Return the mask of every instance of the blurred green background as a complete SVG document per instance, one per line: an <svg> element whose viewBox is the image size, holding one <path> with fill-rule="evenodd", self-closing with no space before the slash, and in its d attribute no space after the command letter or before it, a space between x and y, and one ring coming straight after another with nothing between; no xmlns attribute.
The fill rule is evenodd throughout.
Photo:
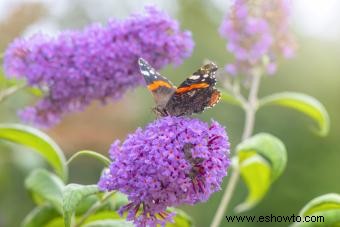
<svg viewBox="0 0 340 227"><path fill-rule="evenodd" d="M260 96L282 91L294 91L306 93L319 99L325 106L331 118L331 132L326 138L320 138L310 130L314 123L299 113L277 107L266 107L257 113L255 132L269 132L280 138L286 145L288 152L288 162L286 170L279 180L275 182L264 200L256 207L243 215L294 215L312 198L330 192L340 192L340 143L339 139L340 125L340 33L339 19L340 2L332 0L316 0L312 1L296 0L292 7L292 29L296 36L299 47L295 59L281 62L277 75L265 78L261 85ZM65 29L80 29L90 23L99 21L105 23L109 17L123 18L136 11L140 11L144 4L154 3L180 21L182 28L192 31L196 45L193 55L177 68L169 67L161 71L177 84L201 65L204 59L214 60L221 68L233 58L225 49L226 42L218 35L218 28L222 19L230 4L228 0L201 1L196 0L138 1L104 1L77 0L50 1L0 0L0 47L2 53L9 41L17 36L28 35L38 31L53 34ZM117 138L124 139L127 134L134 131L138 127L143 126L154 119L151 109L153 101L147 90L141 87L127 94L121 101L104 106L95 102L85 112L70 114L61 123L46 132L59 143L69 157L75 152L82 149L91 149L106 154L111 143ZM29 193L24 190L24 178L32 169L46 165L40 157L32 152L27 152L24 148L0 143L0 226L18 226L23 218L33 206ZM243 128L244 113L236 107L221 102L215 107L198 116L207 121L212 118L219 121L227 127L233 148L238 144ZM81 158L72 163L70 169L70 182L92 184L98 181L102 165L95 160ZM201 227L209 225L222 195L222 191L213 195L208 202L183 208L194 218L196 226ZM22 107L34 103L35 98L26 92L19 92L0 105L1 122L18 122L15 112ZM232 200L231 208L242 201L248 192L241 181ZM222 226L262 226L266 223L229 223L224 220ZM267 223L270 226L287 226L287 223ZM229 209L227 215L233 215L233 210ZM229 180L225 178L223 188Z"/></svg>

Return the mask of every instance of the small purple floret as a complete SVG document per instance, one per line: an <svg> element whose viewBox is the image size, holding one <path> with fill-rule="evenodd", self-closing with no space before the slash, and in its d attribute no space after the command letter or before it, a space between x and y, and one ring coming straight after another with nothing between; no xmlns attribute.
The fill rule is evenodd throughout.
<svg viewBox="0 0 340 227"><path fill-rule="evenodd" d="M153 7L147 7L144 14L135 14L124 21L114 20L109 21L107 25L94 24L81 31L65 31L54 37L38 34L27 39L19 38L10 45L5 54L4 67L7 75L26 78L29 85L41 88L47 94L33 107L29 107L20 113L21 117L26 121L32 122L40 126L50 126L59 122L62 116L67 113L84 109L88 104L95 100L104 102L118 99L128 90L144 83L143 78L139 72L137 61L138 57L143 57L158 70L169 64L179 64L186 58L190 56L194 45L190 31L182 32L177 22L164 13Z"/></svg>
<svg viewBox="0 0 340 227"><path fill-rule="evenodd" d="M225 128L214 121L210 125L197 119L182 117L165 117L147 125L145 129L138 129L132 134L120 145L119 140L113 143L110 150L110 156L113 161L110 166L103 174L98 184L101 190L106 191L117 190L128 195L130 203L120 209L120 213L128 212L127 220L133 220L137 226L155 226L159 224L164 226L166 222L171 221L173 214L167 213L165 208L185 204L192 204L208 200L211 194L219 190L223 179L226 175L227 169L230 164L229 155L229 143Z"/></svg>
<svg viewBox="0 0 340 227"><path fill-rule="evenodd" d="M276 72L278 58L282 57L286 58L290 58L294 56L296 45L293 37L289 29L290 0L261 1L239 0L235 0L227 16L223 21L220 27L220 33L222 37L226 38L228 42L227 46L227 50L233 54L235 58L234 62L226 66L226 72L233 76L238 75L252 75L260 70L264 73L271 75Z"/></svg>

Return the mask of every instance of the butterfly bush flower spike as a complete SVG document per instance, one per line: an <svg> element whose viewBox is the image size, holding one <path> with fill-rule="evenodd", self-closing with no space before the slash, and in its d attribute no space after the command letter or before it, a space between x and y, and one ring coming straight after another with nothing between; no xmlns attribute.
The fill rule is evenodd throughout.
<svg viewBox="0 0 340 227"><path fill-rule="evenodd" d="M193 204L207 200L211 194L219 190L223 178L230 163L229 156L229 140L224 128L213 120L210 125L197 119L182 117L172 117L168 116L147 125L145 129L138 129L121 144L118 140L112 144L110 151L112 162L109 168L103 174L98 184L101 190L106 191L118 190L128 196L130 203L119 210L120 214L127 212L127 219L133 221L138 226L154 226L158 224L164 226L166 222L171 221L174 214L166 212L167 207L177 206L183 204Z"/></svg>
<svg viewBox="0 0 340 227"><path fill-rule="evenodd" d="M227 65L225 69L231 75L235 76L240 74L245 75L252 75L260 70L264 73L271 75L276 72L278 58L282 57L286 58L290 58L294 56L296 45L293 37L289 29L290 0L277 0L273 1L257 0L235 0L228 14L220 26L220 33L222 37L226 38L228 42L227 46L227 50L233 54L235 58L234 63Z"/></svg>
<svg viewBox="0 0 340 227"><path fill-rule="evenodd" d="M23 120L34 123L40 126L50 126L58 122L65 113L81 110L94 100L104 102L118 99L128 90L144 83L138 69L137 59L141 56L149 61L157 70L169 64L179 64L184 59L190 56L194 45L190 31L182 32L177 22L164 13L153 7L146 7L145 13L133 15L124 21L112 20L106 25L93 24L82 31L65 31L54 37L38 34L26 39L21 38L16 40L10 45L5 54L4 63L5 72L9 75L26 78L29 85L41 88L47 93L35 106L27 108L20 113Z"/></svg>

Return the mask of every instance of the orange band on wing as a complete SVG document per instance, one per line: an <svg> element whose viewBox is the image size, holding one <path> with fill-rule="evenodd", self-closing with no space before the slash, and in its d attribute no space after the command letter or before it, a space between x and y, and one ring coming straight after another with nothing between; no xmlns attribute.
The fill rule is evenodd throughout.
<svg viewBox="0 0 340 227"><path fill-rule="evenodd" d="M213 106L220 100L221 96L220 92L218 91L214 91L209 102L209 106Z"/></svg>
<svg viewBox="0 0 340 227"><path fill-rule="evenodd" d="M152 83L148 85L148 90L149 88L152 92L153 91L159 88L160 87L164 86L165 87L171 88L172 87L168 82L160 80L156 80L158 81L155 81Z"/></svg>
<svg viewBox="0 0 340 227"><path fill-rule="evenodd" d="M176 93L180 93L187 92L193 89L202 88L210 87L209 86L209 84L205 83L199 83L197 84L193 84L189 86L185 87L178 88L176 91Z"/></svg>

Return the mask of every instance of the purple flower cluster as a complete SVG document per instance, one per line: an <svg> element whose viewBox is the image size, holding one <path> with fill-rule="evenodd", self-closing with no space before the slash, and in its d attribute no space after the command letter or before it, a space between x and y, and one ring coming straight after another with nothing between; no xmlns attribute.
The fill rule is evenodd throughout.
<svg viewBox="0 0 340 227"><path fill-rule="evenodd" d="M177 22L164 13L153 7L145 7L145 14L136 14L123 21L112 20L105 26L94 24L81 31L68 31L60 33L57 37L51 37L39 34L27 39L17 39L10 45L5 54L4 67L7 75L27 78L29 85L38 87L46 91L46 95L33 107L29 107L20 113L22 119L42 126L49 126L57 123L65 113L82 109L95 99L103 102L118 99L129 89L144 83L138 69L137 59L141 57L146 58L157 70L170 63L179 64L185 58L191 55L194 45L190 31L182 32Z"/></svg>
<svg viewBox="0 0 340 227"><path fill-rule="evenodd" d="M137 226L155 226L159 224L164 226L167 221L171 221L174 214L165 212L168 206L176 206L184 203L189 204L194 204L201 201L206 201L212 193L219 190L223 178L230 163L229 156L229 142L224 127L213 121L210 126L200 120L183 117L166 117L149 124L144 130L138 129L126 139L121 146L118 140L111 145L110 156L113 161L110 166L103 174L98 184L101 190L105 191L118 190L128 195L130 203L120 209L121 213L128 211L128 220L133 220Z"/></svg>
<svg viewBox="0 0 340 227"><path fill-rule="evenodd" d="M252 75L259 70L270 75L276 73L277 63L277 59L282 56L286 58L290 58L294 56L296 45L289 28L290 0L279 0L271 1L257 0L253 1L247 0L235 0L229 13L221 25L220 30L221 35L228 40L227 49L235 56L235 63L226 65L226 71L230 74L234 76L241 74L246 75Z"/></svg>

